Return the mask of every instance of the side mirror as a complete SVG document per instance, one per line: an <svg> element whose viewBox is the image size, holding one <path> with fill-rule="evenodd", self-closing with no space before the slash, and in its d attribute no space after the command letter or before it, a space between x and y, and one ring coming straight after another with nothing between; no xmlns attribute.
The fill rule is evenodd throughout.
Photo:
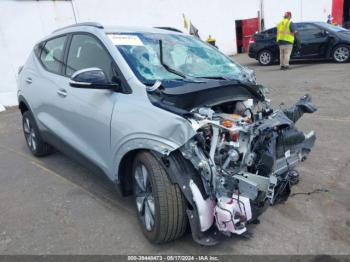
<svg viewBox="0 0 350 262"><path fill-rule="evenodd" d="M107 89L111 90L118 91L122 88L121 87L120 83L110 83L102 70L98 68L86 68L88 69L84 69L76 71L71 77L70 81L69 82L70 86L77 88L102 89Z"/></svg>

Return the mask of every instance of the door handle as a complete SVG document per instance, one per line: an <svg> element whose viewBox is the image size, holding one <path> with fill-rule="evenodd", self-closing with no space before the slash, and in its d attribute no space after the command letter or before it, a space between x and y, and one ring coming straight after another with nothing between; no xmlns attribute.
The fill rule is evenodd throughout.
<svg viewBox="0 0 350 262"><path fill-rule="evenodd" d="M27 77L25 80L27 84L31 84L32 82L32 78L31 77Z"/></svg>
<svg viewBox="0 0 350 262"><path fill-rule="evenodd" d="M67 91L64 89L58 89L57 92L58 95L62 97L66 97L67 95Z"/></svg>

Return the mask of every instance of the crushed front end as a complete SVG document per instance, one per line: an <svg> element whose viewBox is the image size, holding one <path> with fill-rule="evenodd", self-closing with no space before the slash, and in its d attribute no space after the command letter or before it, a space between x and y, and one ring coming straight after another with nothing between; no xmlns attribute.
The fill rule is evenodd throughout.
<svg viewBox="0 0 350 262"><path fill-rule="evenodd" d="M248 224L256 222L259 215L269 206L287 200L291 190L291 186L296 184L299 179L299 175L295 168L300 161L304 161L312 148L316 138L314 132L306 134L297 130L294 123L306 112L311 113L316 110L309 96L305 95L291 108L284 110L273 110L266 101L258 103L251 99L244 101L237 101L232 105L220 105L213 108L204 107L193 109L193 116L190 120L197 133L195 137L186 143L180 150L184 158L188 159L200 175L202 184L198 185L193 181L189 182L194 202L199 213L200 231L204 232L210 230L214 225L218 231L225 235L236 234L240 235L246 232ZM198 189L201 186L205 189L203 193Z"/></svg>
<svg viewBox="0 0 350 262"><path fill-rule="evenodd" d="M248 224L258 222L257 218L267 207L287 200L292 186L299 182L299 174L295 169L298 163L305 160L310 152L315 142L316 138L313 131L306 134L298 130L295 124L304 113L312 113L316 111L310 96L306 95L299 99L295 105L286 109L273 109L265 98L263 88L258 86L247 86L239 92L235 89L225 89L215 94L203 93L198 103L198 94L192 94L192 104L183 99L174 99L178 94L172 95L170 99L162 99L162 103L171 101L173 106L186 104L187 108L181 108L178 112L182 113L190 122L196 134L178 150L183 158L195 169L195 175L185 176L189 171L183 170L181 175L174 179L180 186L184 194L193 208L187 211L194 239L202 245L212 245L217 243L220 236L241 235L246 233ZM232 100L226 99L230 94L231 90L236 90ZM188 109L190 105L194 105L193 109ZM191 100L187 94L186 99Z"/></svg>

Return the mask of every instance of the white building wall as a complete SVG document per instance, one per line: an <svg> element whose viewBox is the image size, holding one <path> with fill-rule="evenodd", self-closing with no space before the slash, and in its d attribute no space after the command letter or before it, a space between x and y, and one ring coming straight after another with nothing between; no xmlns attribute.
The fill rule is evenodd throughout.
<svg viewBox="0 0 350 262"><path fill-rule="evenodd" d="M199 33L202 39L206 39L210 34L216 38L220 50L227 54L232 54L236 53L235 20L257 17L260 0L247 0L243 1L233 0L222 0L218 1L208 0L130 0L126 1L122 0L88 0L74 0L79 21L98 21L105 25L113 25L152 26L172 26L184 31L182 13L199 29Z"/></svg>
<svg viewBox="0 0 350 262"><path fill-rule="evenodd" d="M332 13L332 0L305 0L303 1L302 12L302 17L303 21L322 21L326 22L327 20L327 16Z"/></svg>
<svg viewBox="0 0 350 262"><path fill-rule="evenodd" d="M10 106L17 104L16 91L17 93L16 77L19 66L23 65L27 58L35 43L45 36L52 32L53 30L75 22L70 2L38 1L20 1L0 0L0 70L1 74L0 89L0 105Z"/></svg>
<svg viewBox="0 0 350 262"><path fill-rule="evenodd" d="M327 17L332 11L332 0L285 0L281 1L271 0L263 0L264 9L265 27L267 29L275 26L282 20L283 16L286 11L292 11L292 19L294 22L317 21L327 21Z"/></svg>

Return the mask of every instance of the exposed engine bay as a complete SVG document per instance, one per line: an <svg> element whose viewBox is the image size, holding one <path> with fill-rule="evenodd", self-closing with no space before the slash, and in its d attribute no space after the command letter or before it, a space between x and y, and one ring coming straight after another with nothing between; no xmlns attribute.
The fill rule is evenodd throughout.
<svg viewBox="0 0 350 262"><path fill-rule="evenodd" d="M309 95L302 96L293 107L274 110L258 88L258 92L247 90L253 94L248 99L240 98L230 101L192 108L186 117L196 132L195 136L179 149L183 157L192 163L200 179L190 179L189 185L198 215L198 221L201 232L217 231L227 236L234 234L242 235L247 231L247 224L257 222L258 217L267 207L287 200L293 186L299 182L299 174L295 169L298 163L305 160L313 147L316 137L313 131L306 134L297 130L295 124L304 113L314 113L317 109L313 104ZM202 244L207 244L202 242L197 239Z"/></svg>

